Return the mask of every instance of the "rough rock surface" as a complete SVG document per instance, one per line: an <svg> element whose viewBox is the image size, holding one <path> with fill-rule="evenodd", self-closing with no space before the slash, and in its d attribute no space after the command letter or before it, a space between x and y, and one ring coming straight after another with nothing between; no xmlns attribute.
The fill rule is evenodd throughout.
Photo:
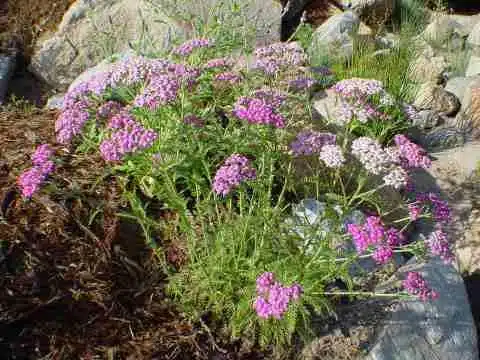
<svg viewBox="0 0 480 360"><path fill-rule="evenodd" d="M8 88L8 84L11 77L14 71L15 67L15 57L10 55L4 55L0 54L0 104L4 103L5 98Z"/></svg>
<svg viewBox="0 0 480 360"><path fill-rule="evenodd" d="M376 342L364 360L451 360L455 359L470 360L478 360L477 334L464 283L460 275L453 266L444 264L441 260L432 260L425 264L416 264L413 260L397 272L398 278L404 278L406 271L418 271L423 275L429 285L439 293L440 297L436 301L407 300L399 302L389 318L385 323Z"/></svg>
<svg viewBox="0 0 480 360"><path fill-rule="evenodd" d="M425 54L420 54L414 61L410 66L409 71L409 78L413 81L417 83L422 83L429 82L440 83L443 78L443 76L448 67L448 64L443 56L437 56L433 57Z"/></svg>
<svg viewBox="0 0 480 360"><path fill-rule="evenodd" d="M419 89L413 105L418 109L425 110L431 109L448 116L456 114L460 108L460 101L454 94L447 91L442 87L432 82L429 82L422 85Z"/></svg>
<svg viewBox="0 0 480 360"><path fill-rule="evenodd" d="M313 35L312 43L308 51L311 56L315 56L316 54L327 53L331 56L343 58L347 59L351 57L353 52L353 40L350 35L356 33L357 30L360 23L358 16L351 12L345 12L334 16L333 16L320 26L316 30Z"/></svg>
<svg viewBox="0 0 480 360"><path fill-rule="evenodd" d="M112 54L132 49L146 55L158 53L169 48L174 37L179 36L188 36L191 31L191 23L178 17L188 18L192 16L209 17L219 8L220 0L208 0L200 2L189 0L174 6L170 9L167 5L170 1L159 2L144 0L133 1L123 0L96 1L91 0L77 0L66 13L54 36L42 42L33 56L30 68L34 73L56 88L63 90L81 73ZM238 14L233 15L232 19L224 19L218 14L220 21L234 21L244 21L257 29L257 41L262 42L277 40L281 9L280 5L272 1L250 0L242 4Z"/></svg>
<svg viewBox="0 0 480 360"><path fill-rule="evenodd" d="M473 28L471 31L469 36L467 40L468 45L469 45L477 56L480 56L480 22L478 22Z"/></svg>
<svg viewBox="0 0 480 360"><path fill-rule="evenodd" d="M466 76L472 76L480 74L480 57L478 56L472 55L470 58L467 68L466 72Z"/></svg>
<svg viewBox="0 0 480 360"><path fill-rule="evenodd" d="M480 89L480 76L474 76L465 78L464 87L462 91L464 96L461 99L461 108L455 119L455 126L460 129L470 132L477 130L480 130L480 101L479 97L480 95L478 89Z"/></svg>

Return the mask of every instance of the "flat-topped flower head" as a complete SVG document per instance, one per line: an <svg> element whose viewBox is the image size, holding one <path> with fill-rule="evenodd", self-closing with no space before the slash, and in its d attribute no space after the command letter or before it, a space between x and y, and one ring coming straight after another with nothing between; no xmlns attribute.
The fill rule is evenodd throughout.
<svg viewBox="0 0 480 360"><path fill-rule="evenodd" d="M54 151L49 144L43 144L38 147L32 155L31 157L33 165L41 166L51 159L54 155Z"/></svg>
<svg viewBox="0 0 480 360"><path fill-rule="evenodd" d="M265 272L257 278L257 297L253 306L257 314L260 318L267 319L271 318L282 319L285 313L287 312L289 304L293 301L298 301L303 293L303 289L300 285L295 283L290 286L283 286L280 282L276 281L273 273L269 272Z"/></svg>
<svg viewBox="0 0 480 360"><path fill-rule="evenodd" d="M104 160L112 162L122 160L125 155L132 153L151 147L157 138L157 133L150 129L146 129L137 122L133 122L124 127L123 127L116 131L108 138L102 141L100 145L100 152Z"/></svg>
<svg viewBox="0 0 480 360"><path fill-rule="evenodd" d="M421 300L426 301L430 299L434 299L438 298L438 294L430 288L424 278L417 272L408 272L405 280L403 280L402 284L405 290L411 295L418 296Z"/></svg>
<svg viewBox="0 0 480 360"><path fill-rule="evenodd" d="M338 81L333 88L336 93L344 97L349 98L363 98L377 94L381 94L384 90L382 82L377 80L372 79L354 78Z"/></svg>
<svg viewBox="0 0 480 360"><path fill-rule="evenodd" d="M97 117L99 118L103 118L107 119L118 113L123 108L122 104L116 101L107 101L107 102L103 104L98 108L97 113Z"/></svg>
<svg viewBox="0 0 480 360"><path fill-rule="evenodd" d="M294 156L307 155L314 155L312 154L320 155L322 148L327 145L336 145L336 135L331 133L314 131L312 130L308 130L297 133L296 140L291 143L290 147L293 152ZM328 154L324 154L325 158L332 153ZM337 151L330 149L330 152ZM341 160L339 157L337 160Z"/></svg>
<svg viewBox="0 0 480 360"><path fill-rule="evenodd" d="M285 118L281 114L277 113L273 106L261 99L250 97L242 97L237 100L234 106L233 114L240 119L245 120L252 124L271 125L278 128L283 128L285 125Z"/></svg>
<svg viewBox="0 0 480 360"><path fill-rule="evenodd" d="M242 155L238 154L232 154L218 170L215 176L212 186L214 192L219 195L224 196L228 195L231 191L237 187L243 182L247 180L252 180L256 178L256 170L251 165L249 159Z"/></svg>
<svg viewBox="0 0 480 360"><path fill-rule="evenodd" d="M328 167L335 168L339 168L344 164L346 160L343 154L341 147L337 145L332 145L328 144L323 146L320 151L320 158L324 163Z"/></svg>
<svg viewBox="0 0 480 360"><path fill-rule="evenodd" d="M377 175L387 170L392 163L391 157L382 147L376 140L366 137L361 137L354 140L351 147L352 153L362 164L367 171L373 174Z"/></svg>
<svg viewBox="0 0 480 360"><path fill-rule="evenodd" d="M17 182L18 185L24 198L31 198L34 193L38 191L46 177L44 173L40 167L32 167L25 171L18 177Z"/></svg>
<svg viewBox="0 0 480 360"><path fill-rule="evenodd" d="M240 83L242 80L243 79L242 76L236 73L232 72L224 72L217 74L214 78L216 81L225 82L232 84Z"/></svg>
<svg viewBox="0 0 480 360"><path fill-rule="evenodd" d="M409 181L409 176L407 172L402 168L397 166L389 170L385 176L384 174L383 180L384 182L387 186L391 186L397 190L399 190L407 186L407 185Z"/></svg>
<svg viewBox="0 0 480 360"><path fill-rule="evenodd" d="M195 49L212 47L215 45L215 41L213 39L203 38L197 38L195 39L189 40L177 47L173 50L173 53L177 55L184 56L184 57L190 55Z"/></svg>
<svg viewBox="0 0 480 360"><path fill-rule="evenodd" d="M232 58L228 57L224 57L222 58L218 58L210 60L204 65L204 68L208 69L217 68L228 68L233 66L234 62Z"/></svg>
<svg viewBox="0 0 480 360"><path fill-rule="evenodd" d="M441 228L437 228L428 236L425 242L431 254L439 257L446 263L450 263L454 260L454 256L451 250L450 243L445 232Z"/></svg>
<svg viewBox="0 0 480 360"><path fill-rule="evenodd" d="M176 99L180 85L178 80L168 75L159 75L152 78L149 83L144 89L134 100L134 105L138 107L143 107L154 110L161 106L172 102Z"/></svg>
<svg viewBox="0 0 480 360"><path fill-rule="evenodd" d="M298 43L293 42L291 43L275 43L268 46L256 49L254 53L256 59L254 64L254 68L258 69L269 75L275 75L283 68L288 68L305 65L306 59L306 55L303 49Z"/></svg>
<svg viewBox="0 0 480 360"><path fill-rule="evenodd" d="M401 163L403 167L408 169L413 168L429 168L431 165L431 161L426 152L423 148L412 142L404 135L396 135L394 138L395 143L397 146L399 152Z"/></svg>

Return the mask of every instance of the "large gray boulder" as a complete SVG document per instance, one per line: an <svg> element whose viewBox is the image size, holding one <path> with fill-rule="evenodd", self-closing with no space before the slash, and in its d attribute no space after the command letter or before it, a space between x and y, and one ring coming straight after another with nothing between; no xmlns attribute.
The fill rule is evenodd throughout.
<svg viewBox="0 0 480 360"><path fill-rule="evenodd" d="M194 36L191 20L211 21L214 16L221 22L232 25L234 30L246 23L254 29L258 44L278 40L281 15L281 6L273 1L249 0L242 3L238 11L232 11L231 7L219 0L196 1L192 0L179 1L139 0L77 0L65 14L57 31L52 37L40 43L32 58L30 70L58 90L65 90L72 81L85 70L94 66L110 55L131 50L144 55L158 55L171 48L173 39Z"/></svg>
<svg viewBox="0 0 480 360"><path fill-rule="evenodd" d="M313 35L312 43L308 51L309 55L313 58L327 55L330 57L336 57L342 59L349 59L353 53L353 40L351 35L357 33L360 22L358 16L351 12L344 12L330 17L327 21L317 28Z"/></svg>
<svg viewBox="0 0 480 360"><path fill-rule="evenodd" d="M438 292L440 296L437 300L424 302L417 299L400 301L392 312L379 333L377 340L364 359L369 360L466 360L479 360L476 329L464 283L461 276L453 266L444 264L440 259L423 264L417 264L411 261L397 272L396 278L404 278L409 271L416 271L421 273L431 288ZM381 287L378 291L382 291Z"/></svg>

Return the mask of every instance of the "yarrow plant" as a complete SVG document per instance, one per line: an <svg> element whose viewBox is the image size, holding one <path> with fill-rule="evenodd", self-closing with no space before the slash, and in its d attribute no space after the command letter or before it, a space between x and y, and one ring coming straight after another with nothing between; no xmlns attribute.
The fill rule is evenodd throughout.
<svg viewBox="0 0 480 360"><path fill-rule="evenodd" d="M309 333L308 319L313 311L321 313L330 307L329 296L343 294L376 296L370 292L364 293L351 280L350 265L370 256L378 265L395 265L391 258L397 253L422 252L448 261L452 258L446 235L440 227L421 244L412 245L405 230L410 223L426 216L444 224L449 216L446 205L434 195L412 197L405 189L412 182L408 173L414 168L430 166L427 153L404 136L395 136L405 113L377 80L355 78L339 82L333 89L342 102L345 126L334 126L325 120L313 121L308 103L308 88L325 85L319 78L334 79L329 68L307 70L307 56L297 43L274 44L256 50L254 70L245 66L239 72L233 57L223 54L225 45L219 39L201 38L189 41L174 49L167 60L130 55L112 64L110 69L80 83L67 92L61 113L56 122L57 141L78 152L99 152L111 172L127 179L129 186L123 189L144 232L146 243L154 244L154 238L185 239L187 262L180 267L170 266L168 257L157 243L156 252L168 277L167 289L183 312L192 316L208 311L235 336L250 337L264 347L288 346L294 335ZM35 191L51 170L48 165L53 155L48 147L41 147L32 157L34 167L19 179L27 196ZM289 220L292 202L304 199L322 200L326 206L318 206L320 220L309 223L304 232L293 230ZM382 189L387 186L407 198L408 219L390 219L392 212L381 205ZM163 216L153 218L144 210L143 195L178 218L173 228ZM414 276L405 281L406 292L425 299L433 298L427 284ZM338 279L349 285L346 292L326 291ZM319 241L306 241L309 230L318 235ZM304 209L304 216L312 219L314 210ZM394 297L400 294L383 294Z"/></svg>
<svg viewBox="0 0 480 360"><path fill-rule="evenodd" d="M225 162L218 170L215 176L212 186L214 192L219 195L224 196L228 195L233 189L239 186L243 181L256 179L256 170L251 165L249 159L242 155L238 154L234 154L225 160Z"/></svg>

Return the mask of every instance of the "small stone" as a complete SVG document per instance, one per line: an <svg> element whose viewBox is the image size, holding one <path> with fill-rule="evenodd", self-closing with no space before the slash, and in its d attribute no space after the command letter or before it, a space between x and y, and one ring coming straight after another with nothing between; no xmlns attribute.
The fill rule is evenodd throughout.
<svg viewBox="0 0 480 360"><path fill-rule="evenodd" d="M433 325L429 326L427 324L427 327L425 331L425 337L427 341L430 345L435 345L440 343L444 336L444 329L441 327L437 325Z"/></svg>
<svg viewBox="0 0 480 360"><path fill-rule="evenodd" d="M426 148L431 150L435 149L436 150L456 147L460 146L464 144L466 140L465 133L455 127L447 127L435 129L428 133L421 141L422 146Z"/></svg>

